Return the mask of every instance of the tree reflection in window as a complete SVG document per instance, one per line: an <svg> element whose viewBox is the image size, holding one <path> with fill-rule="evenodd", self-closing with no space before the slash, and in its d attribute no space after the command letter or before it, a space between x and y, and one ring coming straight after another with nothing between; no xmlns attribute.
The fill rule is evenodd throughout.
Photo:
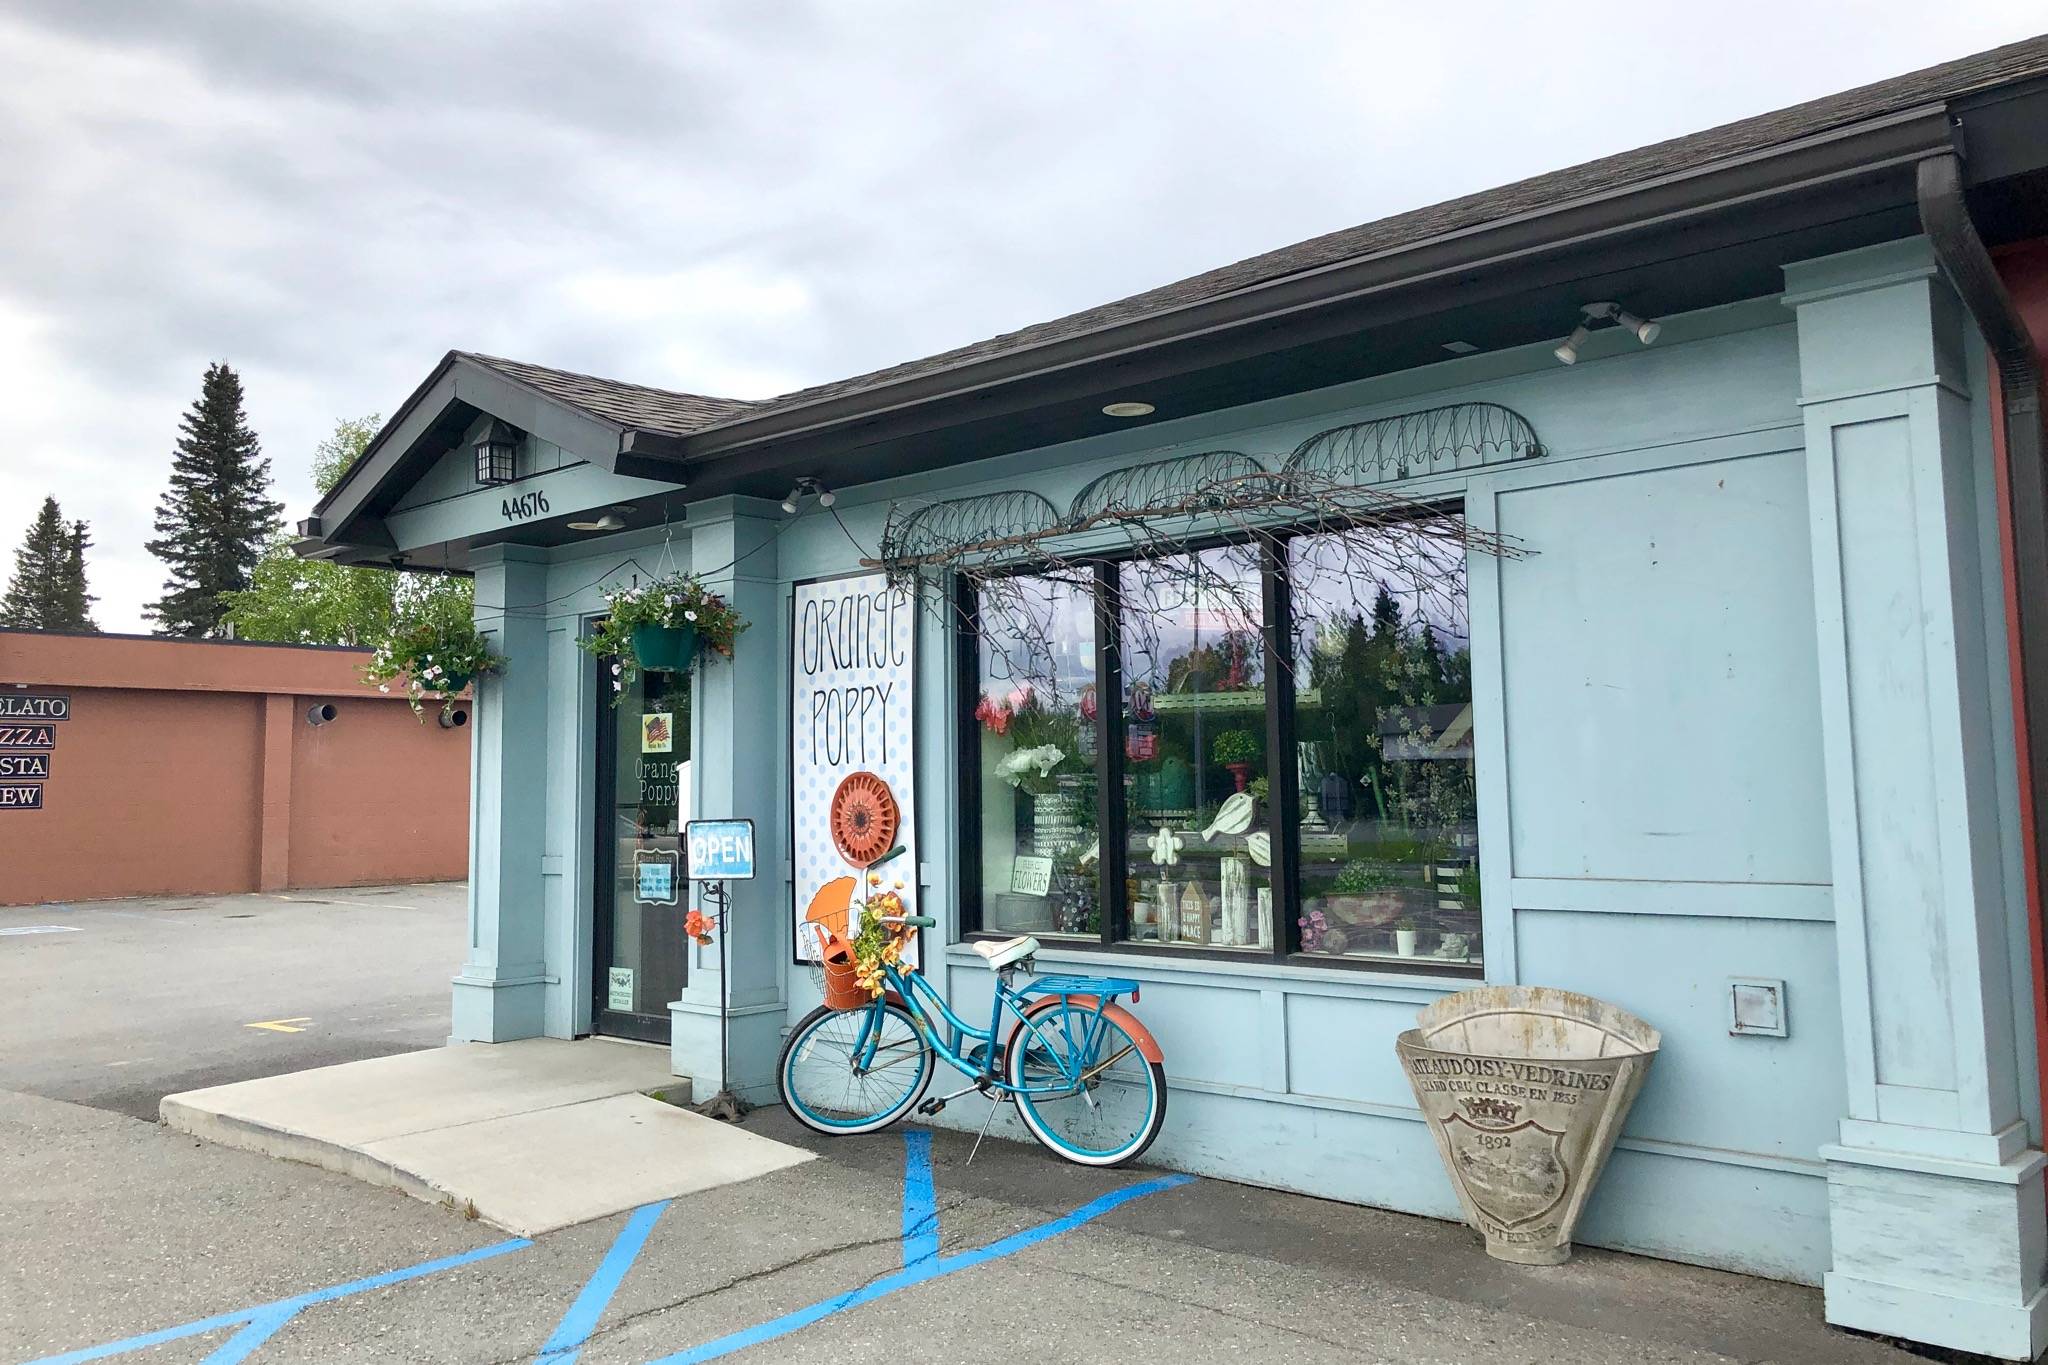
<svg viewBox="0 0 2048 1365"><path fill-rule="evenodd" d="M1097 938L1102 930L1097 829L1095 634L1092 577L1016 575L988 581L977 592L979 635L978 691L971 720L978 730L982 927L992 931Z"/></svg>
<svg viewBox="0 0 2048 1365"><path fill-rule="evenodd" d="M1311 954L1475 964L1481 958L1470 648L1463 554L1456 544L1391 527L1298 537L1288 546L1293 605L1296 765L1299 788L1299 902L1295 926L1298 950ZM1381 555L1397 568L1380 576L1367 609L1353 571L1358 559L1347 537L1381 537Z"/></svg>

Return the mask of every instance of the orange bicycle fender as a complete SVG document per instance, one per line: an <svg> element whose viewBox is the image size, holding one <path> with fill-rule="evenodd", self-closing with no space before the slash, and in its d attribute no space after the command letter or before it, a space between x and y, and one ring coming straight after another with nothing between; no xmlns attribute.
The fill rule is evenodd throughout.
<svg viewBox="0 0 2048 1365"><path fill-rule="evenodd" d="M1101 1010L1104 1017L1115 1021L1131 1038L1144 1058L1149 1062L1163 1065L1162 1050L1148 1029L1133 1015L1119 1005L1111 1004ZM1099 1005L1098 996L1077 994L1065 998L1077 1008L1092 1011ZM1024 1012L1026 1018L1057 1005L1061 997L1048 997ZM1023 1026L1021 1021L1013 1027L1009 1042L1013 1047L1018 1032Z"/></svg>

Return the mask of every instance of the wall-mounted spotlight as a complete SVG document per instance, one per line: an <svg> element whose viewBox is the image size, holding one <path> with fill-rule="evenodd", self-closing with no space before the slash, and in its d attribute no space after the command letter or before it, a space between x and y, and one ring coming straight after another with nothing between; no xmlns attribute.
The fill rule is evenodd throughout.
<svg viewBox="0 0 2048 1365"><path fill-rule="evenodd" d="M331 703L317 703L309 708L306 715L307 723L316 727L330 723L336 719L338 712L336 706Z"/></svg>
<svg viewBox="0 0 2048 1365"><path fill-rule="evenodd" d="M1557 360L1566 365L1574 365L1577 361L1579 348L1589 339L1590 331L1583 321L1574 327L1566 341L1555 347L1553 353Z"/></svg>
<svg viewBox="0 0 2048 1365"><path fill-rule="evenodd" d="M1610 301L1599 301L1581 306L1582 318L1565 341L1552 350L1558 362L1568 365L1575 364L1579 357L1579 351L1589 337L1593 323L1607 322L1631 332L1642 345L1650 345L1662 331L1658 321L1640 318Z"/></svg>
<svg viewBox="0 0 2048 1365"><path fill-rule="evenodd" d="M794 515L799 509L801 499L806 496L816 496L821 507L830 508L836 501L836 494L826 487L817 478L805 476L797 479L793 488L781 503L782 511Z"/></svg>

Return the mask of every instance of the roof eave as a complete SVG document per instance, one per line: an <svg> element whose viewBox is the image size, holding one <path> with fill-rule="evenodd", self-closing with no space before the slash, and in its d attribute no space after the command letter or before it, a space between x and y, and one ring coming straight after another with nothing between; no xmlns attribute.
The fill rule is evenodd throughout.
<svg viewBox="0 0 2048 1365"><path fill-rule="evenodd" d="M767 442L822 435L845 426L1080 367L1125 359L1152 349L1223 331L1264 328L1301 312L1525 262L1533 258L1637 231L1912 164L1927 155L1959 149L1945 103L1931 103L1695 167L1246 287L1237 291L877 386L707 427L676 441L676 456L697 463L730 458Z"/></svg>

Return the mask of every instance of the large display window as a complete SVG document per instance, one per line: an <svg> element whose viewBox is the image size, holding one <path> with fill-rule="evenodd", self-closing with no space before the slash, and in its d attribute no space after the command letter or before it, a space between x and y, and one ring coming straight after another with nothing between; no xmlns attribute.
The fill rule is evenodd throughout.
<svg viewBox="0 0 2048 1365"><path fill-rule="evenodd" d="M1452 537L1416 534L1397 525L1287 535L982 580L962 604L972 647L962 651L967 802L961 835L970 852L962 898L966 931L1093 942L1118 951L1271 959L1469 975L1482 967L1470 650L1463 547ZM1375 565L1372 583L1359 582L1359 565Z"/></svg>

